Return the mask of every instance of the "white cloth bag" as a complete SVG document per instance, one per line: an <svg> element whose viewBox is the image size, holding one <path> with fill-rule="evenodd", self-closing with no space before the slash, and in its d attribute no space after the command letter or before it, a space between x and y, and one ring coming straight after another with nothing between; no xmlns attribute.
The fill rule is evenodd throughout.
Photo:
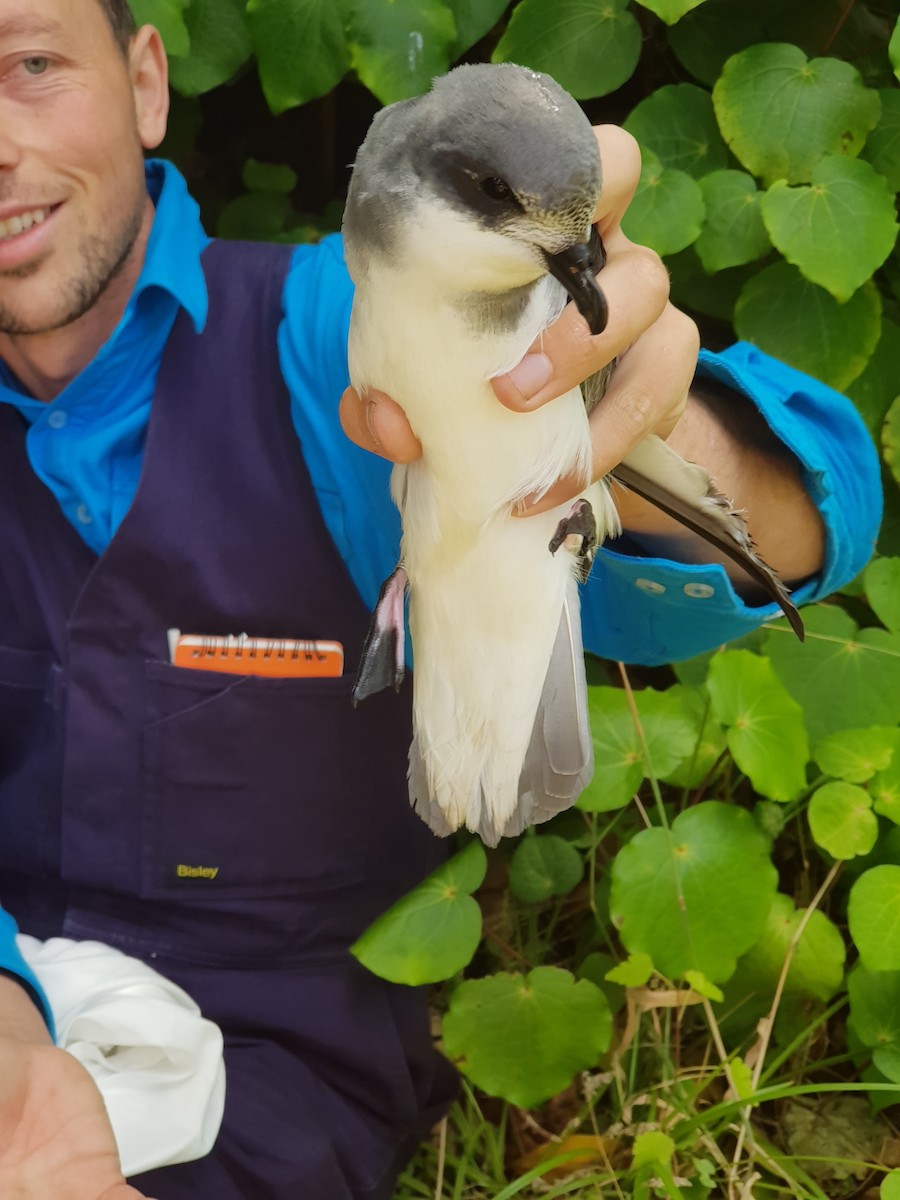
<svg viewBox="0 0 900 1200"><path fill-rule="evenodd" d="M220 1127L224 1108L225 1080L222 1033L216 1024L202 1017L200 1009L186 992L141 962L99 942L53 938L43 943L27 935L18 935L17 944L45 992L56 1023L58 1045L79 1060L92 1076L104 1099L119 1150L123 1174L128 1177L153 1169L201 1158L211 1150Z"/></svg>

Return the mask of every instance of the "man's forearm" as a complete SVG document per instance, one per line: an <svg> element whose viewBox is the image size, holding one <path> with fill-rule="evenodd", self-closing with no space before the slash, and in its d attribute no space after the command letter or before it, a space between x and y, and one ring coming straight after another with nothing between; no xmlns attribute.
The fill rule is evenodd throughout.
<svg viewBox="0 0 900 1200"><path fill-rule="evenodd" d="M26 1043L50 1045L51 1039L45 1022L41 1013L27 989L10 976L0 973L0 1038L7 1037Z"/></svg>
<svg viewBox="0 0 900 1200"><path fill-rule="evenodd" d="M682 417L668 439L668 444L685 458L704 466L713 476L719 490L744 514L760 556L789 583L795 584L821 570L824 552L824 527L818 512L803 485L801 467L795 457L773 436L750 400L740 396L720 397L692 394ZM639 497L618 486L613 490L625 531L644 553L685 562L721 562L747 599L764 600L753 582L730 560L705 541Z"/></svg>

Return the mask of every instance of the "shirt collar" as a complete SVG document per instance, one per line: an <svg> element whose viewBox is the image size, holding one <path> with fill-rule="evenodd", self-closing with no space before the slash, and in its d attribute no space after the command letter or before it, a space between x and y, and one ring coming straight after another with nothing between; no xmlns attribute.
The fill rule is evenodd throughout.
<svg viewBox="0 0 900 1200"><path fill-rule="evenodd" d="M131 309L148 288L157 287L167 291L187 311L198 333L203 330L208 312L208 295L200 257L209 240L201 224L199 207L189 193L183 176L172 164L153 158L146 163L147 188L156 210L141 272L129 304Z"/></svg>

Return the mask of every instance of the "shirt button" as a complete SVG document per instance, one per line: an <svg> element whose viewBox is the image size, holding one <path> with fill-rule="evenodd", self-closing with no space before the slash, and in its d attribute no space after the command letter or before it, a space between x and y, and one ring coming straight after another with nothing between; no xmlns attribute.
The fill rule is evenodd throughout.
<svg viewBox="0 0 900 1200"><path fill-rule="evenodd" d="M641 590L649 594L658 595L665 593L666 589L664 585L656 581L644 578L639 578L635 580L635 586Z"/></svg>
<svg viewBox="0 0 900 1200"><path fill-rule="evenodd" d="M88 524L92 523L92 515L85 504L80 504L76 510L76 517L79 522L83 524Z"/></svg>
<svg viewBox="0 0 900 1200"><path fill-rule="evenodd" d="M711 597L715 594L715 590L712 586L702 583L697 582L686 584L683 589L685 595L691 598L705 599Z"/></svg>
<svg viewBox="0 0 900 1200"><path fill-rule="evenodd" d="M49 426L55 429L62 429L67 423L68 417L66 412L62 410L55 410L48 415L47 422Z"/></svg>

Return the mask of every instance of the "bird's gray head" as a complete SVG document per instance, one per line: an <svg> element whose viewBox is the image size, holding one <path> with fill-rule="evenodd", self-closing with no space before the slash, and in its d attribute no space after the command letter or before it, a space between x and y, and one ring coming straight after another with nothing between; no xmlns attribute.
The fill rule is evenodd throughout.
<svg viewBox="0 0 900 1200"><path fill-rule="evenodd" d="M570 277L585 273L586 255L576 253L577 265L571 262L572 249L585 246L601 186L599 150L589 122L577 103L552 78L512 64L463 66L436 80L427 95L388 107L377 115L357 158L344 220L351 268L355 242L364 239L369 250L395 256L414 239L416 256L433 253L445 275L457 261L469 280L481 270L485 290L519 286L551 270L569 288L595 332L603 325L596 311L587 315ZM589 291L598 296L591 274Z"/></svg>

